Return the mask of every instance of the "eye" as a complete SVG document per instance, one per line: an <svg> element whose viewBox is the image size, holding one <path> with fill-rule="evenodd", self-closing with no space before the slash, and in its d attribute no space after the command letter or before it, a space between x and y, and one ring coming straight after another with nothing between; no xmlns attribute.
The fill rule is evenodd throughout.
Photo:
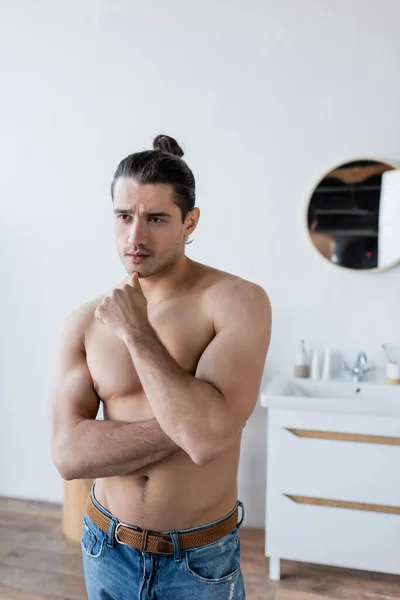
<svg viewBox="0 0 400 600"><path fill-rule="evenodd" d="M129 219L129 215L125 214L119 214L117 218L122 220L124 221L126 220L122 218L124 217L128 217Z"/></svg>
<svg viewBox="0 0 400 600"><path fill-rule="evenodd" d="M159 223L163 222L163 220L157 217L151 217L150 216L149 221L155 223Z"/></svg>

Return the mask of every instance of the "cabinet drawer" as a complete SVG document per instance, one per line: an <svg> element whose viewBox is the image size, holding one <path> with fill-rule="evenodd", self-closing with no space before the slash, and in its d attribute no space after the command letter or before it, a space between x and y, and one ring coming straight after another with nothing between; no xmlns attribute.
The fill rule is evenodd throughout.
<svg viewBox="0 0 400 600"><path fill-rule="evenodd" d="M400 515L394 515L327 507L298 504L281 495L273 493L268 495L266 530L266 555L294 560L391 573L400 575Z"/></svg>
<svg viewBox="0 0 400 600"><path fill-rule="evenodd" d="M307 429L300 432L295 427L271 426L268 431L267 466L267 489L283 494L384 505L391 507L400 507L400 479L397 474L400 463L400 445L391 445L390 437L385 439L390 443L371 443L365 440L376 438L360 435L357 441L348 441L348 439L318 439L318 437L308 437ZM391 443L397 444L394 438Z"/></svg>

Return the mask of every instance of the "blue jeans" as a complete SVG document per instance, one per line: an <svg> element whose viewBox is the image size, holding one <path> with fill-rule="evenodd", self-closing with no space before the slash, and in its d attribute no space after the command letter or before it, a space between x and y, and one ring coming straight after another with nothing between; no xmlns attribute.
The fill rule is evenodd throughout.
<svg viewBox="0 0 400 600"><path fill-rule="evenodd" d="M97 508L111 519L110 529L108 533L103 532L85 513L83 524L82 543L83 564L88 600L245 600L244 584L240 566L240 542L238 531L244 516L243 504L239 501L229 515L240 505L242 512L241 520L233 531L216 542L203 546L185 550L179 547L178 533L199 530L218 523L224 518L204 526L170 532L174 545L174 554L159 554L141 551L135 548L118 543L115 538L115 528L119 521L95 500L93 485L92 492L92 499Z"/></svg>

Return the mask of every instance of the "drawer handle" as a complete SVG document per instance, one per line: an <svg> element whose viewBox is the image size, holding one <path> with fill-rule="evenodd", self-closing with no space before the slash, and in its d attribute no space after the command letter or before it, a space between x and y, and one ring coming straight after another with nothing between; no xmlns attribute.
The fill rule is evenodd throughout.
<svg viewBox="0 0 400 600"><path fill-rule="evenodd" d="M313 430L287 428L285 429L298 437L305 438L331 440L344 441L348 441L360 443L382 444L385 445L400 446L400 438L398 437L381 436L361 434L353 434L338 432L333 432Z"/></svg>
<svg viewBox="0 0 400 600"><path fill-rule="evenodd" d="M371 504L357 502L336 500L301 496L285 494L283 495L296 503L329 507L350 509L353 510L361 510L365 511L400 515L400 507L383 505Z"/></svg>

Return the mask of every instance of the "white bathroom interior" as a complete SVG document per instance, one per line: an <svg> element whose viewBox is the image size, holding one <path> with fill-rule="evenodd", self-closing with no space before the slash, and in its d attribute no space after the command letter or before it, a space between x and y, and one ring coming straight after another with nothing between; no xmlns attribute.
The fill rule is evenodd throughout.
<svg viewBox="0 0 400 600"><path fill-rule="evenodd" d="M400 492L398 468L400 461L400 61L400 3L395 0L281 0L244 0L186 3L180 0L51 2L3 2L0 24L0 157L2 294L1 305L0 533L7 534L7 500L64 504L64 484L50 457L46 405L54 374L56 344L62 320L73 308L111 288L125 274L116 251L112 228L110 184L116 165L126 154L149 147L154 136L162 131L178 139L185 151L185 158L196 176L200 224L186 253L192 258L260 284L268 293L272 306L272 337L257 407L244 431L238 481L238 494L245 507L244 528L263 531L259 557L266 570L252 598L267 598L263 590L272 589L277 600L303 597L283 594L290 561L359 571L360 586L375 573L400 593ZM1 595L2 589L24 589L18 575L13 579L7 569L9 542L0 540L0 597L30 599L30 595ZM304 600L320 600L333 595L304 591ZM393 599L392 591L369 598Z"/></svg>

